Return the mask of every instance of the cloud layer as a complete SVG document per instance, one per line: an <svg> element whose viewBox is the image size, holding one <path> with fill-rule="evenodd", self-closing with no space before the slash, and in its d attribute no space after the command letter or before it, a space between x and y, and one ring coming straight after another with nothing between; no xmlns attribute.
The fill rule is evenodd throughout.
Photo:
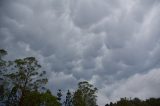
<svg viewBox="0 0 160 106"><path fill-rule="evenodd" d="M99 105L103 105L108 101L113 100L113 101L120 97L139 97L141 98L156 97L160 96L159 91L160 86L159 85L160 79L158 78L160 66L160 29L160 2L157 0L117 0L119 1L111 0L44 0L0 0L0 48L6 49L9 53L8 58L12 59L27 56L34 56L38 58L44 69L48 72L49 82L48 86L55 92L57 88L67 89L71 88L74 89L78 81L84 80L88 80L99 88L98 99Z"/></svg>

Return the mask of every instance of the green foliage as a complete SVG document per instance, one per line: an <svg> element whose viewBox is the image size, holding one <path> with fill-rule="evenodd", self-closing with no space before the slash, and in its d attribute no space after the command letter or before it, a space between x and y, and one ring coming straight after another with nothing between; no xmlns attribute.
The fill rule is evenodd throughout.
<svg viewBox="0 0 160 106"><path fill-rule="evenodd" d="M147 99L146 102L149 106L160 106L160 98L156 99L157 98L149 98L151 99Z"/></svg>
<svg viewBox="0 0 160 106"><path fill-rule="evenodd" d="M82 81L84 82L79 82L77 91L74 93L73 98L73 102L74 106L96 106L97 105L96 102L96 96L97 98L96 93L98 89L92 85L87 82L88 81Z"/></svg>
<svg viewBox="0 0 160 106"><path fill-rule="evenodd" d="M5 50L1 49L0 52L0 73L1 71L0 78L0 95L1 99L0 101L5 101L4 104L5 102L7 106L41 106L39 105L47 106L60 106L60 103L58 102L56 97L52 95L50 91L48 90L45 92L40 92L41 88L45 89L44 88L45 84L49 81L47 79L45 76L46 72L41 70L41 66L35 58L36 57L28 57L21 59L17 59L14 61L6 61L2 60L3 56L4 56L8 53ZM6 87L11 89L5 89L5 85ZM3 75L2 73L3 71ZM9 86L10 84L10 88Z"/></svg>
<svg viewBox="0 0 160 106"><path fill-rule="evenodd" d="M19 90L21 92L21 96L19 101L19 105L22 105L23 101L28 90L31 91L38 91L38 89L46 84L48 80L44 77L43 77L45 74L45 72L40 70L41 66L39 65L37 60L33 57L26 57L28 58L20 59L16 59L13 64L14 68L11 72L5 75L5 76L13 85L13 86L17 88L17 92Z"/></svg>
<svg viewBox="0 0 160 106"><path fill-rule="evenodd" d="M3 56L7 55L7 51L3 49L0 49L0 60Z"/></svg>
<svg viewBox="0 0 160 106"><path fill-rule="evenodd" d="M74 106L86 106L83 96L82 92L79 90L77 90L74 94L73 98L73 102Z"/></svg>
<svg viewBox="0 0 160 106"><path fill-rule="evenodd" d="M4 56L7 55L7 51L3 50L5 49L0 49L0 101L3 101L5 97L5 84L4 77L3 76L6 70L6 68L7 62L4 60L3 59Z"/></svg>
<svg viewBox="0 0 160 106"><path fill-rule="evenodd" d="M45 93L41 93L37 91L28 91L24 99L24 105L22 106L38 106L42 105L49 106L60 106L60 103L58 102L56 97L52 95L50 91L48 89Z"/></svg>
<svg viewBox="0 0 160 106"><path fill-rule="evenodd" d="M14 61L14 69L7 74L5 75L8 80L10 80L10 83L11 81L13 85L17 87L21 90L39 90L37 89L43 86L43 85L47 83L48 80L44 77L43 76L45 75L45 71L42 71L40 70L41 66L39 65L37 60L33 57L29 57L22 59L18 59Z"/></svg>
<svg viewBox="0 0 160 106"><path fill-rule="evenodd" d="M7 51L3 50L5 49L0 49L0 78L1 78L3 74L6 69L6 61L2 59L6 54L7 56Z"/></svg>
<svg viewBox="0 0 160 106"><path fill-rule="evenodd" d="M58 102L56 97L52 95L50 91L48 89L46 93L42 93L41 96L42 99L40 100L44 102L42 103L45 103L46 106L60 106L60 103Z"/></svg>
<svg viewBox="0 0 160 106"><path fill-rule="evenodd" d="M122 100L115 102L117 103L115 103L110 104L112 103L108 104L104 105L106 106L160 106L160 97L159 99L153 98L148 99L144 101L141 100L137 98L132 99L122 98L120 99Z"/></svg>
<svg viewBox="0 0 160 106"><path fill-rule="evenodd" d="M7 103L9 106L17 106L18 104L18 100L17 91L17 87L13 87L10 93L9 94L8 98Z"/></svg>

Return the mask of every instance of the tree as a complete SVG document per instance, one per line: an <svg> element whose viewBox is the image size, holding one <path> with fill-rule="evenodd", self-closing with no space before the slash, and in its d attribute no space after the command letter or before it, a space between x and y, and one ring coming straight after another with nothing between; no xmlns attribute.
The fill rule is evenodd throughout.
<svg viewBox="0 0 160 106"><path fill-rule="evenodd" d="M7 61L3 60L3 58L6 54L7 56L7 51L0 49L0 105L13 106L60 106L60 103L58 102L56 97L52 95L52 94L48 89L46 92L45 85L48 81L47 78L45 76L46 72L41 70L41 66L38 62L34 57L29 57L21 59L17 59L14 61Z"/></svg>
<svg viewBox="0 0 160 106"><path fill-rule="evenodd" d="M111 106L108 104L104 105L107 106Z"/></svg>
<svg viewBox="0 0 160 106"><path fill-rule="evenodd" d="M17 95L18 97L17 92L17 88L15 87L14 86L8 96L8 99L6 104L9 106L17 106L18 104L18 99Z"/></svg>
<svg viewBox="0 0 160 106"><path fill-rule="evenodd" d="M76 92L74 93L73 98L73 102L74 106L97 106L96 101L96 96L97 98L96 93L98 89L92 85L87 82L88 81L82 81L84 82L79 82L78 84L78 88Z"/></svg>
<svg viewBox="0 0 160 106"><path fill-rule="evenodd" d="M14 86L17 90L17 93L19 90L19 106L23 106L24 105L23 101L24 103L24 98L28 90L29 91L37 91L46 84L48 80L43 76L47 73L44 71L40 70L41 66L35 58L36 57L26 57L28 58L21 59L17 59L13 62L13 66L11 71L4 76L12 83L14 89Z"/></svg>
<svg viewBox="0 0 160 106"><path fill-rule="evenodd" d="M8 63L4 60L3 59L4 56L7 55L7 51L3 50L5 49L0 49L0 101L3 101L5 97L5 81L3 76L6 70L7 64Z"/></svg>
<svg viewBox="0 0 160 106"><path fill-rule="evenodd" d="M58 89L57 95L57 99L62 106L61 100L62 94L61 89Z"/></svg>
<svg viewBox="0 0 160 106"><path fill-rule="evenodd" d="M5 70L6 70L6 61L4 60L3 59L4 56L7 55L7 51L3 50L5 49L0 49L0 78L2 78Z"/></svg>
<svg viewBox="0 0 160 106"><path fill-rule="evenodd" d="M159 99L153 98L149 98L151 99L147 99L146 102L149 106L160 106L160 97Z"/></svg>
<svg viewBox="0 0 160 106"><path fill-rule="evenodd" d="M68 90L67 94L66 95L66 99L64 103L65 103L65 106L72 106L72 95L70 91Z"/></svg>
<svg viewBox="0 0 160 106"><path fill-rule="evenodd" d="M7 55L7 51L3 49L0 49L0 60L1 60L3 56Z"/></svg>
<svg viewBox="0 0 160 106"><path fill-rule="evenodd" d="M51 94L50 90L45 91L47 92L41 93L37 91L28 91L24 99L24 106L42 106L40 105L45 106L60 106L60 103L58 102L56 97L52 95L52 92Z"/></svg>
<svg viewBox="0 0 160 106"><path fill-rule="evenodd" d="M76 106L86 106L86 105L83 98L82 92L79 90L78 90L74 93L73 98L73 105Z"/></svg>
<svg viewBox="0 0 160 106"><path fill-rule="evenodd" d="M107 106L160 106L160 98L151 98L143 101L138 98L130 99L125 98L121 98L120 100L115 103L112 103L111 101L110 105L108 104L104 105Z"/></svg>
<svg viewBox="0 0 160 106"><path fill-rule="evenodd" d="M49 91L51 90L47 90L46 92L41 94L41 100L44 104L46 106L59 106L62 105L58 102L56 97L52 95L53 94Z"/></svg>

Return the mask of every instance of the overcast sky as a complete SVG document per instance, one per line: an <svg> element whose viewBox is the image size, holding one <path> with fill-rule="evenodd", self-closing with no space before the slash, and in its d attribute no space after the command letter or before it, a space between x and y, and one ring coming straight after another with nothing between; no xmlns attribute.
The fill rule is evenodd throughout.
<svg viewBox="0 0 160 106"><path fill-rule="evenodd" d="M138 97L142 99L153 97L160 97L160 0L0 0L0 48L6 49L8 52L8 58L11 59L20 58L28 56L35 56L43 66L43 69L47 71L49 81L48 86L55 95L58 88L65 90L68 89L75 89L79 81L86 80L95 85L99 89L98 96L98 104L102 106L109 101L114 101L122 97Z"/></svg>

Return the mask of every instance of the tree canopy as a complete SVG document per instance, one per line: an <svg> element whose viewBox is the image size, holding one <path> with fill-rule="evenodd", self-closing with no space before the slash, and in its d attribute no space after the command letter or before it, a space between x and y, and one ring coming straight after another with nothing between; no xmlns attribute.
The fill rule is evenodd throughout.
<svg viewBox="0 0 160 106"><path fill-rule="evenodd" d="M160 106L160 98L159 98L155 99L157 98L152 98L145 100L140 100L139 98L129 99L125 98L121 98L120 100L114 103L110 102L111 103L104 105L107 106Z"/></svg>
<svg viewBox="0 0 160 106"><path fill-rule="evenodd" d="M7 51L6 51L2 49L0 51L0 73L1 71L0 78L2 83L0 85L0 89L1 99L0 101L4 101L4 103L8 106L38 106L42 105L47 106L56 106L60 106L59 102L58 102L56 97L51 94L50 90L46 90L45 86L48 81L48 80L45 75L46 73L46 71L42 71L41 69L41 65L39 64L37 59L34 57L28 57L20 59L17 59L13 61L8 61L2 60L3 56L7 55Z"/></svg>
<svg viewBox="0 0 160 106"><path fill-rule="evenodd" d="M97 105L96 102L96 96L97 98L96 93L98 89L91 84L90 84L86 81L82 81L84 82L79 82L78 84L78 88L75 92L73 96L73 102L74 106L96 106Z"/></svg>

